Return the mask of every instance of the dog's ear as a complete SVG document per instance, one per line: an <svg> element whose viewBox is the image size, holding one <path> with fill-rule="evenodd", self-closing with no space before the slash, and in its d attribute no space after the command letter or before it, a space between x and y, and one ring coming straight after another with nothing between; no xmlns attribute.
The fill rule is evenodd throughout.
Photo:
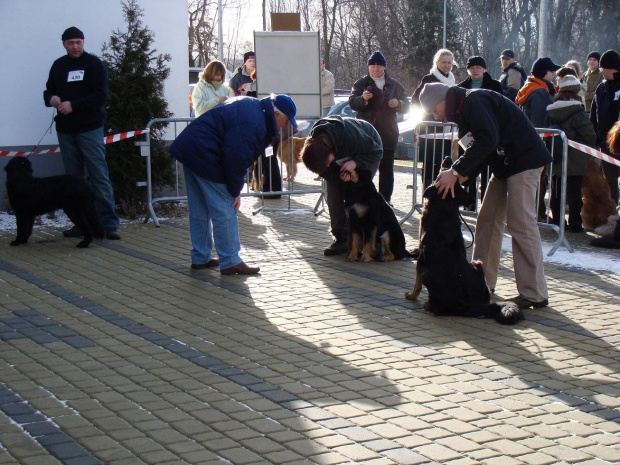
<svg viewBox="0 0 620 465"><path fill-rule="evenodd" d="M447 170L451 168L453 163L451 158L449 157L445 157L442 162L441 167L442 170Z"/></svg>
<svg viewBox="0 0 620 465"><path fill-rule="evenodd" d="M455 201L461 206L468 206L474 204L474 199L461 185L457 183L454 187L455 197Z"/></svg>
<svg viewBox="0 0 620 465"><path fill-rule="evenodd" d="M426 188L423 194L423 198L429 199L430 200L438 197L438 190L434 183L432 184Z"/></svg>

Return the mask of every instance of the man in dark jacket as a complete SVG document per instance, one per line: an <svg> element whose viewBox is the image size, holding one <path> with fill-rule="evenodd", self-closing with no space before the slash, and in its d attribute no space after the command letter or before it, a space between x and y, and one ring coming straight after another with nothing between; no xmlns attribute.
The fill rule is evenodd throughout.
<svg viewBox="0 0 620 465"><path fill-rule="evenodd" d="M614 156L609 149L606 139L609 132L619 118L620 112L620 56L615 50L608 50L601 56L600 65L605 80L597 87L591 109L590 118L597 134L597 144L604 153ZM603 161L602 166L610 188L612 199L618 204L618 179L620 172L620 168L616 165Z"/></svg>
<svg viewBox="0 0 620 465"><path fill-rule="evenodd" d="M499 80L504 96L505 96L514 102L518 92L524 84L527 78L527 74L520 64L517 61L513 50L507 49L502 52L500 59L502 66L502 73Z"/></svg>
<svg viewBox="0 0 620 465"><path fill-rule="evenodd" d="M169 149L171 156L183 164L190 215L190 232L193 248L191 252L192 268L199 269L220 266L221 273L226 275L239 274L257 274L260 268L247 266L239 257L240 245L236 212L240 206L240 193L244 184L246 171L264 151L278 131L289 123L296 128L296 107L291 98L285 95L276 95L259 100L251 97L241 97L229 99L197 118L181 132ZM214 242L219 259L210 259Z"/></svg>
<svg viewBox="0 0 620 465"><path fill-rule="evenodd" d="M55 119L58 139L66 173L83 178L88 171L88 181L95 198L95 205L107 238L113 240L121 239L118 231L119 219L116 213L114 194L105 157L103 126L108 89L107 72L100 59L84 51L84 33L76 27L70 27L64 31L61 38L67 54L54 62L51 68L43 97L46 106L56 108L57 112ZM79 227L75 226L62 233L67 237L83 236L83 232Z"/></svg>
<svg viewBox="0 0 620 465"><path fill-rule="evenodd" d="M378 132L381 138L383 146L383 155L379 169L379 191L386 201L390 202L393 191L394 181L394 155L397 145L399 133L396 117L397 113L406 114L409 109L409 102L406 97L404 87L385 72L387 64L382 52L376 51L370 57L367 62L369 73L354 83L349 100L350 107L357 112L357 118L370 122Z"/></svg>
<svg viewBox="0 0 620 465"><path fill-rule="evenodd" d="M535 201L538 181L543 167L552 161L552 157L534 128L522 111L505 97L495 92L479 89L468 91L438 83L426 85L420 97L424 110L431 112L437 120L458 123L460 141L466 151L454 164L451 170L442 171L435 182L443 195L454 194L453 189L457 181L462 183L474 178L487 164L491 166L492 174L477 220L473 258L484 262L486 282L493 291L497 282L503 234L506 225L511 235L515 277L519 295L513 299L521 309L532 307L536 308L548 306L548 294L544 272L541 241L536 219Z"/></svg>
<svg viewBox="0 0 620 465"><path fill-rule="evenodd" d="M255 55L253 51L250 51L245 53L243 58L244 62L242 66L238 68L232 77L229 82L229 87L234 91L236 96L244 95L244 96L248 94L248 90L242 89L245 84L250 84L254 81L251 76L255 69Z"/></svg>
<svg viewBox="0 0 620 465"><path fill-rule="evenodd" d="M326 180L327 192L327 200L332 232L335 238L334 242L324 251L325 255L329 256L347 253L348 249L347 219L344 208L344 182L350 181L350 172L357 168L369 171L374 175L379 165L383 153L380 135L372 125L364 121L346 117L330 116L316 121L310 132L302 153L302 159L306 167L311 171L320 175Z"/></svg>

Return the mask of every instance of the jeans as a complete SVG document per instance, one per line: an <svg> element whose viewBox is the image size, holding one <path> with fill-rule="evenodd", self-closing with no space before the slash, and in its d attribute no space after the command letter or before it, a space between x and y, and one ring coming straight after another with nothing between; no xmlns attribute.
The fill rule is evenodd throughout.
<svg viewBox="0 0 620 465"><path fill-rule="evenodd" d="M220 270L235 266L242 262L239 253L241 249L236 212L232 206L234 199L227 189L226 185L213 182L199 176L184 165L183 167L189 207L190 232L192 247L190 254L192 264L204 264L210 260L214 242L220 263Z"/></svg>
<svg viewBox="0 0 620 465"><path fill-rule="evenodd" d="M83 179L87 177L91 191L95 197L95 206L98 213L100 222L105 229L117 229L119 225L119 219L116 213L114 194L105 157L105 149L103 141L103 127L94 130L75 134L57 133L59 144L66 173Z"/></svg>

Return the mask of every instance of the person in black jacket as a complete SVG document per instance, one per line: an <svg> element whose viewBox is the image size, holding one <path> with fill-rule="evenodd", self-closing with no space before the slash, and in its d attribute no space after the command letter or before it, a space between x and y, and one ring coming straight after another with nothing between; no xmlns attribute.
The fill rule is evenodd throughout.
<svg viewBox="0 0 620 465"><path fill-rule="evenodd" d="M521 65L517 61L513 50L507 49L502 52L500 59L502 67L502 73L499 80L504 96L505 96L514 102L518 92L524 84L527 78L527 74Z"/></svg>
<svg viewBox="0 0 620 465"><path fill-rule="evenodd" d="M512 299L522 309L548 306L548 294L543 265L542 246L536 219L535 201L538 182L543 167L552 161L552 157L531 123L519 108L502 95L489 90L477 89L470 91L437 83L426 85L420 96L421 105L439 121L450 121L458 124L460 143L466 147L464 154L454 163L451 169L440 172L435 183L444 197L450 193L454 196L454 185L474 178L487 164L491 166L492 175L477 220L473 259L483 261L488 286L493 290L496 285L504 230L506 225L512 237L512 247L516 285L519 295Z"/></svg>
<svg viewBox="0 0 620 465"><path fill-rule="evenodd" d="M479 56L473 56L468 59L467 66L467 72L469 77L458 84L458 86L467 89L481 88L491 90L502 94L503 90L499 81L495 80L491 76L486 70L487 68L485 60ZM483 169L480 175L480 198L483 199L486 191L486 187L488 183L488 169ZM471 185L468 191L470 195L475 196L474 188Z"/></svg>
<svg viewBox="0 0 620 465"><path fill-rule="evenodd" d="M403 86L384 72L387 65L386 60L381 52L376 51L370 57L367 62L369 73L354 83L349 100L350 107L357 112L357 118L364 120L372 124L379 134L383 145L383 156L379 169L379 191L387 202L391 201L394 183L394 155L397 145L399 133L396 118L397 113L406 114L410 108Z"/></svg>
<svg viewBox="0 0 620 465"><path fill-rule="evenodd" d="M121 239L118 231L119 221L115 211L116 205L105 156L103 125L108 90L107 71L99 58L84 51L84 33L76 27L69 27L62 35L62 42L67 54L53 62L43 97L46 106L56 108L57 112L55 119L58 139L66 173L83 179L88 171L88 180L95 199L95 204L100 221L106 232L106 238L113 240ZM62 233L67 237L83 236L83 230L75 226Z"/></svg>
<svg viewBox="0 0 620 465"><path fill-rule="evenodd" d="M492 78L490 74L486 71L487 67L485 60L479 56L471 56L467 62L467 72L469 77L458 84L458 86L467 89L481 88L496 91L494 92L503 93L501 85L498 81Z"/></svg>
<svg viewBox="0 0 620 465"><path fill-rule="evenodd" d="M609 132L620 116L620 56L615 50L608 50L601 56L600 65L605 80L597 87L591 108L590 118L597 134L597 143L602 152L614 156L610 151L606 140ZM610 188L612 199L618 204L618 178L620 174L620 167L602 160L602 166Z"/></svg>

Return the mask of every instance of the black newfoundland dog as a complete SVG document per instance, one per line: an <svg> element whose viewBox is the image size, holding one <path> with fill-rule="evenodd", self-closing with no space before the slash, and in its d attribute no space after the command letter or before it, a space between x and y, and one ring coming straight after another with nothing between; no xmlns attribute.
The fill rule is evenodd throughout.
<svg viewBox="0 0 620 465"><path fill-rule="evenodd" d="M493 318L501 324L514 324L523 318L523 314L513 302L490 303L490 291L486 283L482 263L478 261L469 262L466 257L466 249L461 229L461 221L458 207L470 205L473 200L457 182L454 198L449 194L443 199L434 185L428 186L423 195L426 200L422 213L419 249L416 271L416 277L412 292L405 294L408 300L417 300L423 285L428 289L429 299L424 308L438 316L456 316L480 318Z"/></svg>
<svg viewBox="0 0 620 465"><path fill-rule="evenodd" d="M80 248L88 247L94 237L104 238L104 231L99 221L93 201L93 197L85 181L74 176L68 175L60 175L41 178L34 177L31 163L28 159L21 157L13 157L5 167L7 174L6 187L10 204L15 212L17 225L17 238L9 244L15 246L26 243L32 233L35 217L55 210L62 209L73 223L84 231L84 239L76 246Z"/></svg>

